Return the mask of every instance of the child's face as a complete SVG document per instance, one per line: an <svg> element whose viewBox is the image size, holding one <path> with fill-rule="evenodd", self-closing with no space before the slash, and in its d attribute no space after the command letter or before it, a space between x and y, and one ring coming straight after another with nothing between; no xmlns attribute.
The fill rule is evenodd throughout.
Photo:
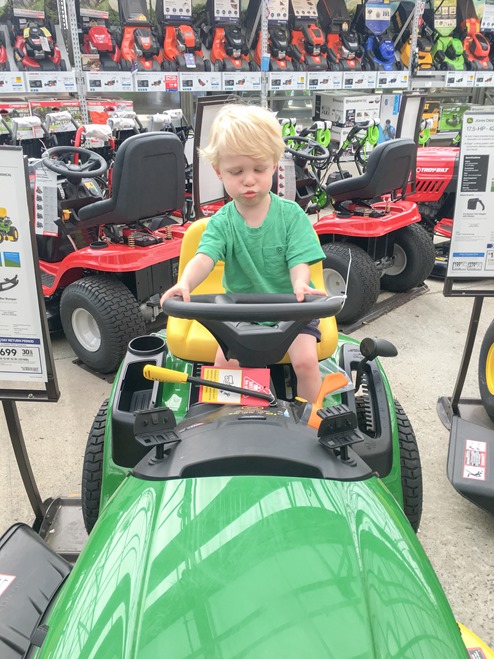
<svg viewBox="0 0 494 659"><path fill-rule="evenodd" d="M268 194L272 186L272 177L277 165L272 158L258 160L247 156L232 155L220 158L219 168L215 168L217 174L222 181L229 196L241 205L252 207L260 203Z"/></svg>

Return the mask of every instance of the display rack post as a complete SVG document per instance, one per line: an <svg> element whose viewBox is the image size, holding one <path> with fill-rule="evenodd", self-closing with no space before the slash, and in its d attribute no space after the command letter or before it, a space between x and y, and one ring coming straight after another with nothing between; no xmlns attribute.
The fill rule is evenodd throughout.
<svg viewBox="0 0 494 659"><path fill-rule="evenodd" d="M75 4L75 0L65 0L65 15L68 25L68 31L70 35L76 85L77 93L80 104L80 109L83 123L89 123L89 117L87 105L86 88L86 82L84 72L82 66L82 62L78 32L77 16ZM64 0L59 0L62 5Z"/></svg>

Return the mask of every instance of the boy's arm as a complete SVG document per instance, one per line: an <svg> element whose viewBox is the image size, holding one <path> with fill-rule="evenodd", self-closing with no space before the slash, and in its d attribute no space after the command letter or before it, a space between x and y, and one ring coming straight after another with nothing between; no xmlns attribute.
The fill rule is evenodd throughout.
<svg viewBox="0 0 494 659"><path fill-rule="evenodd" d="M308 264L304 263L292 267L289 272L294 293L298 302L303 302L305 295L318 295L326 297L327 293L321 290L312 288L310 285L310 269Z"/></svg>
<svg viewBox="0 0 494 659"><path fill-rule="evenodd" d="M167 299L174 296L182 297L185 302L190 301L190 292L196 288L209 274L212 270L215 264L212 258L207 255L202 253L198 253L191 259L185 267L181 277L177 284L166 291L160 298L160 306Z"/></svg>

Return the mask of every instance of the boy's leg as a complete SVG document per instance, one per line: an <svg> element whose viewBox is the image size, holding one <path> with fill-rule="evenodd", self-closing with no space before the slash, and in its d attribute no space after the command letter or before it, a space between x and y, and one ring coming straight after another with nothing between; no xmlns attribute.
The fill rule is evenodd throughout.
<svg viewBox="0 0 494 659"><path fill-rule="evenodd" d="M321 379L317 355L317 341L315 337L309 334L299 334L295 339L288 350L291 362L297 378L297 395L312 403L316 401L321 385Z"/></svg>
<svg viewBox="0 0 494 659"><path fill-rule="evenodd" d="M220 346L218 347L215 359L214 366L218 368L239 368L239 364L238 360L233 359L227 360Z"/></svg>

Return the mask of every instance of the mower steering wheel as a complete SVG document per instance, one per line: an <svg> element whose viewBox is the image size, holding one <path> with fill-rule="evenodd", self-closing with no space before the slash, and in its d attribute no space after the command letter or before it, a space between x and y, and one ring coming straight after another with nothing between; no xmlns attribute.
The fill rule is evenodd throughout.
<svg viewBox="0 0 494 659"><path fill-rule="evenodd" d="M68 179L77 180L81 180L85 178L90 178L104 174L108 170L108 165L104 158L98 154L85 148L66 146L58 146L46 150L42 155L43 164L49 169ZM73 158L76 154L82 159L82 163L74 163ZM70 158L70 162L66 161Z"/></svg>
<svg viewBox="0 0 494 659"><path fill-rule="evenodd" d="M330 156L329 150L318 142L310 138L294 135L296 136L288 136L283 138L286 144L285 149L288 153L308 161L322 161L327 160ZM302 148L295 148L298 144ZM287 146L289 142L291 146Z"/></svg>
<svg viewBox="0 0 494 659"><path fill-rule="evenodd" d="M167 315L179 318L212 321L249 322L257 322L305 320L309 321L316 318L323 318L336 315L340 310L344 302L344 298L336 297L324 297L313 295L306 295L303 303L297 301L294 294L205 294L191 296L191 302L186 302L180 297L169 298L163 302L162 309Z"/></svg>

